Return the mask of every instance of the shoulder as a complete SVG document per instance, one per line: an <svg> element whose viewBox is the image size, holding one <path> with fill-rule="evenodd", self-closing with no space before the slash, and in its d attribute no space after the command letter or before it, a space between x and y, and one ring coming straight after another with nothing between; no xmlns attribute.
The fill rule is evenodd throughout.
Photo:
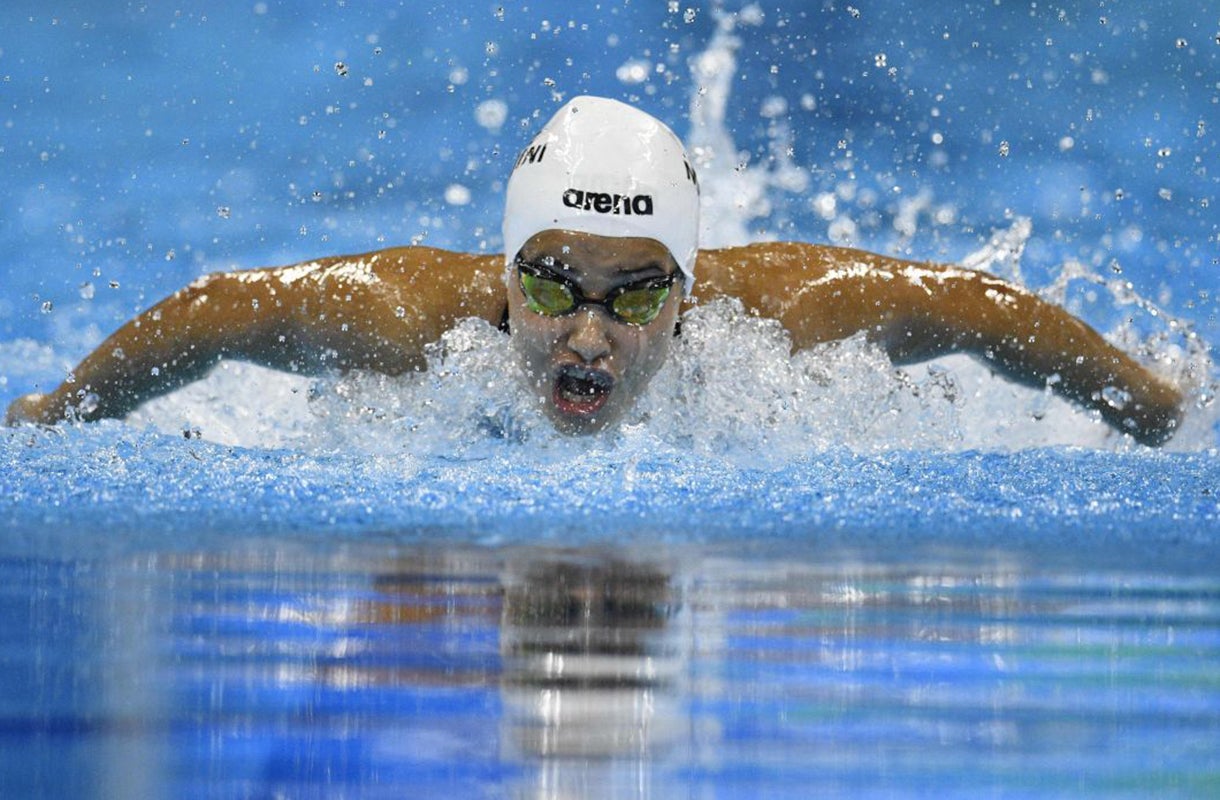
<svg viewBox="0 0 1220 800"><path fill-rule="evenodd" d="M343 264L364 264L380 279L386 281L408 280L413 282L425 276L431 276L441 280L451 278L479 282L488 278L500 279L503 269L503 259L499 254L473 254L422 246L402 246L357 254L334 256L319 260L319 265L332 266Z"/></svg>
<svg viewBox="0 0 1220 800"><path fill-rule="evenodd" d="M734 287L761 281L780 284L807 283L814 281L847 281L866 278L882 279L900 277L913 281L925 278L942 281L958 278L995 278L984 273L958 266L902 259L858 249L800 242L755 242L744 246L699 251L696 268L698 280L719 291L729 291Z"/></svg>
<svg viewBox="0 0 1220 800"><path fill-rule="evenodd" d="M782 241L778 242L759 242L736 247L700 250L696 265L697 293L710 295L728 294L740 297L758 291L760 283L776 287L810 283L847 268L871 270L896 263L891 259L865 251L803 242Z"/></svg>

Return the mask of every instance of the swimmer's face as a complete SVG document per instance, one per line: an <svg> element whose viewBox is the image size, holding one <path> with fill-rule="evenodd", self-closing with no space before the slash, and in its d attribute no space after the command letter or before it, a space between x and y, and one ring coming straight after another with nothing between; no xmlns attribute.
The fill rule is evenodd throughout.
<svg viewBox="0 0 1220 800"><path fill-rule="evenodd" d="M632 406L667 357L682 297L682 276L667 249L653 238L608 237L552 229L532 236L522 248L508 278L508 305L512 338L530 384L549 418L565 434L593 433L620 419ZM577 303L575 311L557 314L570 294L592 302ZM527 298L523 285L523 271L532 296ZM595 304L610 299L610 307Z"/></svg>

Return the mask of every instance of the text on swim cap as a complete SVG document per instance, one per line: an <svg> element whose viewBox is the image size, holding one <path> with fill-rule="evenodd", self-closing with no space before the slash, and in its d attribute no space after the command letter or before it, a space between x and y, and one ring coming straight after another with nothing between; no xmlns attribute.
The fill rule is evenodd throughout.
<svg viewBox="0 0 1220 800"><path fill-rule="evenodd" d="M653 215L653 199L651 195L643 194L633 196L589 191L570 188L564 192L562 197L564 205L568 207L605 214L624 215Z"/></svg>
<svg viewBox="0 0 1220 800"><path fill-rule="evenodd" d="M699 189L699 185L697 175L695 171L688 161L684 157L683 162L687 179Z"/></svg>
<svg viewBox="0 0 1220 800"><path fill-rule="evenodd" d="M513 169L521 166L526 163L532 164L542 160L548 145L544 144L542 145L533 145L526 148L520 155Z"/></svg>

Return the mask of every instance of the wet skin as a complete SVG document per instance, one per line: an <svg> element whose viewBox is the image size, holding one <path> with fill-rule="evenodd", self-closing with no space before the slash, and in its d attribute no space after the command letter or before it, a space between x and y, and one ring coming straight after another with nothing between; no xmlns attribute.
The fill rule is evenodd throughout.
<svg viewBox="0 0 1220 800"><path fill-rule="evenodd" d="M508 310L512 339L527 379L540 404L557 429L565 433L582 434L598 431L622 418L666 360L682 300L681 278L679 274L657 317L643 326L617 320L606 308L590 304L579 306L574 313L551 317L529 309L521 287L518 271L514 266L508 277ZM586 297L599 301L618 288L678 273L677 264L661 243L648 238L615 238L553 230L539 233L526 242L517 258L535 264L542 264L576 283Z"/></svg>
<svg viewBox="0 0 1220 800"><path fill-rule="evenodd" d="M1113 346L1068 312L992 275L952 266L911 262L862 251L798 242L764 242L698 253L694 294L684 298L676 285L657 319L640 328L622 324L601 307L589 305L566 317L544 318L524 307L515 269L506 284L504 255L459 253L425 247L403 247L320 259L296 265L214 274L202 277L130 320L81 361L64 382L47 393L18 396L7 409L6 424L121 417L142 403L199 378L221 359L239 359L301 374L362 369L393 375L426 368L425 347L464 318L475 317L497 325L508 312L515 344L545 412L566 432L596 431L622 415L664 361L679 309L725 297L739 301L747 312L780 321L795 351L862 333L901 365L955 352L969 353L1011 380L1055 392L1099 414L1109 425L1153 446L1172 437L1183 415L1183 398L1179 389ZM551 230L528 242L530 257L554 256L588 299L601 300L621 283L673 270L667 254L653 240L611 240ZM556 375L565 367L578 373L556 396Z"/></svg>

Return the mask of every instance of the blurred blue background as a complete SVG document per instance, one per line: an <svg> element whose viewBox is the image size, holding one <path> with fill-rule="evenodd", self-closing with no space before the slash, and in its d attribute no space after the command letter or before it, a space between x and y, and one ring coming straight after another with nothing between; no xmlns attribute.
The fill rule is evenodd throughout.
<svg viewBox="0 0 1220 800"><path fill-rule="evenodd" d="M957 260L1018 217L1033 219L1022 270L1031 285L1046 285L1067 260L1131 280L1138 292L1191 321L1210 342L1218 339L1217 103L1220 96L1220 17L1205 4L836 2L735 4L606 2L590 7L543 0L526 4L412 2L308 4L249 0L201 5L6 2L0 27L0 341L32 337L75 359L87 349L78 334L91 325L105 334L138 309L205 271L272 264L414 241L465 250L497 251L506 168L531 131L565 98L587 91L635 102L688 135L690 98L698 89L689 62L709 44L721 13L733 13L737 63L725 119L744 164L765 165L780 145L809 179L795 191L771 187L769 212L751 221L757 235L845 243L921 259ZM1121 311L1101 302L1081 312L1104 330ZM922 192L926 211L913 230L894 223Z"/></svg>

